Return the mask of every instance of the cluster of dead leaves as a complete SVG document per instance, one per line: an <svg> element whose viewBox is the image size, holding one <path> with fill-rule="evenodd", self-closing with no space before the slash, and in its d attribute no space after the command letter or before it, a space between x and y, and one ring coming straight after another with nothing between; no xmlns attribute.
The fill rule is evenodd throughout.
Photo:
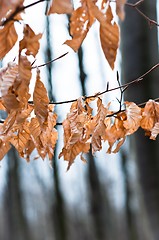
<svg viewBox="0 0 159 240"><path fill-rule="evenodd" d="M112 9L108 0L101 0L103 1L95 0L80 0L81 6L74 10L73 4L71 0L52 0L48 9L47 14L48 15L55 13L60 14L70 14L70 34L73 38L64 42L74 50L74 52L78 50L88 33L90 28L96 20L100 23L99 32L102 50L111 68L114 69L114 65L116 58L117 52L119 45L119 26L115 21L112 13ZM0 55L0 59L4 57L12 48L15 44L18 38L18 34L17 33L14 25L15 21L22 20L22 18L18 10L21 7L23 7L24 0L11 0L7 1L3 0L0 0ZM124 18L124 7L126 0L116 0L116 13L121 20L125 19ZM4 27L3 24L4 22L9 19ZM13 18L11 16L17 12Z"/></svg>
<svg viewBox="0 0 159 240"><path fill-rule="evenodd" d="M83 153L87 153L91 148L93 154L98 151L102 150L102 142L108 142L108 148L107 153L117 153L124 142L127 136L132 134L137 131L139 127L143 128L145 130L145 134L150 137L154 141L159 133L159 103L153 100L149 100L146 104L144 108L140 108L133 102L125 102L125 109L117 113L109 110L110 106L110 103L106 106L103 105L101 98L96 98L97 104L97 114L94 116L92 116L92 110L89 104L91 102L90 98L84 101L81 97L76 102L72 104L70 111L67 116L63 123L64 133L64 146L60 154L60 158L62 155L67 162L68 160L68 169L74 161L77 155L81 154L81 159L84 160Z"/></svg>
<svg viewBox="0 0 159 240"><path fill-rule="evenodd" d="M56 129L55 130L57 116L52 105L49 101L46 88L40 78L40 71L37 67L36 77L36 81L33 93L33 102L29 103L30 97L30 91L29 87L32 75L33 68L28 56L35 58L40 46L39 41L43 34L35 34L29 25L24 25L23 38L19 42L18 63L11 62L5 67L0 69L0 110L6 112L6 119L0 123L0 159L2 159L9 150L12 144L16 148L20 156L29 161L31 153L36 149L40 157L44 159L47 155L51 161L53 156L58 136ZM80 153L81 159L85 161L83 154L88 152L91 148L93 154L102 149L102 143L107 141L108 147L107 153L117 153L125 140L126 136L130 135L137 131L139 127L144 128L146 135L154 141L159 133L159 103L152 100L148 101L143 109L132 102L125 102L125 109L117 112L110 111L111 103L105 106L100 98L97 96L93 98L85 98L81 97L73 103L67 116L63 122L64 138L64 146L59 156L64 158L68 163L68 169ZM50 4L47 14L58 13L64 13L71 14L70 23L70 32L73 38L64 42L76 51L78 50L95 20L98 20L100 25L100 36L102 49L112 69L114 68L114 64L119 43L119 28L113 19L112 9L109 1L105 0L101 1L93 0L81 0L81 6L74 10L71 0L53 0ZM0 0L0 13L1 23L7 19L9 19L5 25L0 27L0 59L2 59L14 46L18 38L13 19L11 17L13 12L17 10L19 6L23 6L23 0L10 0L8 1ZM116 0L116 12L120 19L124 20L124 10L125 0ZM90 105L92 101L96 101L97 107L96 114L93 115L93 110ZM17 20L22 18L18 15L16 19Z"/></svg>

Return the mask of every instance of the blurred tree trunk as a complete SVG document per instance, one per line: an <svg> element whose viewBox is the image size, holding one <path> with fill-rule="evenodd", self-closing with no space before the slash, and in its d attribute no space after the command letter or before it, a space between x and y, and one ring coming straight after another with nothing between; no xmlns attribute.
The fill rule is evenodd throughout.
<svg viewBox="0 0 159 240"><path fill-rule="evenodd" d="M122 57L123 79L127 82L140 76L157 63L158 59L157 27L155 26L150 27L145 19L134 9L127 6L126 9L126 18L122 25L122 38L121 42L122 46ZM130 153L135 150L136 154L136 161L138 168L139 175L142 193L152 235L152 240L156 240L159 239L159 176L159 152L158 141L153 141L144 136L144 132L140 129L131 140L135 146L135 149L130 148ZM156 70L144 78L143 82L128 89L125 94L125 100L132 101L139 103L147 101L148 99L158 97L159 77L158 71ZM140 10L144 12L149 17L155 20L157 19L156 8L156 0L151 1L144 1L140 7ZM131 2L135 4L136 0Z"/></svg>
<svg viewBox="0 0 159 240"><path fill-rule="evenodd" d="M55 232L55 236L56 240L66 240L68 239L67 234L68 236L66 223L67 219L66 212L66 208L63 195L61 191L60 181L58 171L58 165L57 163L56 148L54 152L53 163L53 173L54 187L53 204L51 214L52 212L52 218L54 226ZM46 38L47 43L46 47L45 58L46 62L47 62L53 59L53 55L51 50L50 35L50 24L49 17L46 17L46 24L47 40ZM52 72L52 64L48 64L47 67L47 75L49 90L48 89L49 95L50 102L51 101L55 101L55 99L53 95Z"/></svg>
<svg viewBox="0 0 159 240"><path fill-rule="evenodd" d="M111 222L110 207L106 194L106 190L102 188L99 178L99 173L95 163L95 160L91 152L91 150L88 154L88 177L87 175L88 183L88 189L90 201L90 207L91 215L93 219L93 227L95 235L95 239L98 240L104 240L109 239L108 228L110 231L110 220ZM85 85L86 75L84 70L83 61L83 50L81 46L78 52L78 57L81 87L82 89L82 95L85 96L87 91L86 90Z"/></svg>
<svg viewBox="0 0 159 240"><path fill-rule="evenodd" d="M23 200L23 196L20 187L20 178L21 180L19 169L19 159L17 155L16 151L13 147L7 154L8 160L7 183L7 186L5 198L6 199L5 204L6 214L7 222L6 220L7 228L6 236L5 240L29 240L33 239L31 238L29 230L28 225L24 212Z"/></svg>

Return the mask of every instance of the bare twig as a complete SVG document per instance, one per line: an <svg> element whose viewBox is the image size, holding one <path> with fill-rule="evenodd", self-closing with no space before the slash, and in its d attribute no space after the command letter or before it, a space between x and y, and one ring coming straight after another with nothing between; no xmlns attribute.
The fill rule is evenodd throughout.
<svg viewBox="0 0 159 240"><path fill-rule="evenodd" d="M38 68L51 64L51 63L60 59L68 54L68 52L67 52L63 54L58 57L43 64L37 66L33 66L32 69Z"/></svg>
<svg viewBox="0 0 159 240"><path fill-rule="evenodd" d="M152 67L146 72L142 75L134 80L133 80L129 82L114 88L109 89L108 86L105 91L100 92L93 95L85 96L85 99L94 98L102 95L106 93L120 89L124 89L121 91L124 91L130 86L134 84L136 84L144 80L144 77L153 71L157 68L159 67L159 63L158 63ZM50 102L50 104L60 105L63 104L72 103L78 100L76 99L72 99L70 100L64 101L54 102ZM33 104L33 101L29 101L30 104Z"/></svg>
<svg viewBox="0 0 159 240"><path fill-rule="evenodd" d="M131 3L125 3L125 5L133 8L143 17L146 19L150 26L155 25L158 27L159 25L157 22L151 19L141 11L138 7L140 4L144 2L144 0L141 0L133 4Z"/></svg>

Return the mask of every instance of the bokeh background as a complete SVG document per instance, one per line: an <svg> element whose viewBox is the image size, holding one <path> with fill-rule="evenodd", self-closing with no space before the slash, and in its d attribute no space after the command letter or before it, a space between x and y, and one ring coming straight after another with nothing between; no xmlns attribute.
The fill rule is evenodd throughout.
<svg viewBox="0 0 159 240"><path fill-rule="evenodd" d="M33 152L30 163L18 157L14 147L0 163L0 239L5 240L112 240L159 240L159 154L158 139L154 142L145 137L143 131L139 131L127 139L119 153L110 155L106 154L108 145L103 143L103 149L93 157L90 153L86 157L88 163L83 163L78 157L67 173L67 163L57 157L63 145L63 133L62 126L57 126L59 137L52 165L47 159L43 160L36 158L37 153ZM37 33L42 32L41 48L37 56L37 65L55 58L68 51L66 56L41 69L41 78L48 90L50 101L62 101L77 98L83 95L89 95L105 90L108 82L110 88L118 85L116 77L119 71L119 80L123 83L136 79L158 62L158 27L154 25L150 26L149 22L130 6L125 6L126 16L125 21L120 23L121 31L121 42L117 58L115 70L112 72L108 65L100 46L98 22L94 24L77 54L63 44L69 37L69 16L55 14L48 17L44 16L47 3L43 2L26 10L25 20L33 29ZM139 103L158 97L159 71L155 70L145 77L143 82L128 89L125 93L125 99ZM146 0L138 7L151 19L157 21L157 11L159 7L159 2L155 0L150 1ZM118 110L119 104L116 98L120 98L120 91L115 91L110 94L103 95L103 101L106 105L111 100L113 108ZM69 111L70 103L55 106L55 110L58 115L58 122L62 122ZM1 61L1 67L14 59L17 54L17 46ZM17 29L22 35L22 27L17 23ZM34 87L34 74L30 88ZM34 1L26 0L26 5ZM77 0L73 4L78 5ZM136 3L132 0L127 2Z"/></svg>

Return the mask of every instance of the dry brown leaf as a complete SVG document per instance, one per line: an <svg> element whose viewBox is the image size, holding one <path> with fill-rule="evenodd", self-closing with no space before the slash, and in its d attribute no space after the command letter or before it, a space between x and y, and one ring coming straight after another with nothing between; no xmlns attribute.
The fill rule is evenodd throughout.
<svg viewBox="0 0 159 240"><path fill-rule="evenodd" d="M74 162L75 158L81 153L88 153L88 152L90 148L90 143L88 143L76 142L75 144L68 149L63 148L61 153L60 153L59 157L60 159L63 155L64 159L64 160L68 161L68 165L67 169L68 171L70 167Z"/></svg>
<svg viewBox="0 0 159 240"><path fill-rule="evenodd" d="M24 1L25 0L0 0L0 20L3 18L5 18L7 13L9 10L11 11L10 14L13 13L13 10L14 12L17 6L22 6L22 5Z"/></svg>
<svg viewBox="0 0 159 240"><path fill-rule="evenodd" d="M58 134L56 129L54 128L56 124L57 115L54 113L53 113L50 111L48 115L48 119L47 124L48 122L47 126L44 126L41 133L40 138L40 139L42 143L46 153L48 154L49 160L53 160L52 159L54 155L54 149L58 138Z"/></svg>
<svg viewBox="0 0 159 240"><path fill-rule="evenodd" d="M18 73L18 65L12 62L10 62L3 73L1 75L1 87L0 85L1 89L0 88L1 92L1 95L2 97L8 94L9 90L14 84L14 83L16 80Z"/></svg>
<svg viewBox="0 0 159 240"><path fill-rule="evenodd" d="M19 73L17 80L14 85L15 91L15 95L16 93L17 98L21 105L21 108L27 108L28 104L28 101L30 97L29 88L30 80L32 75L31 70L31 64L28 60L26 56L20 56L19 61L18 69Z"/></svg>
<svg viewBox="0 0 159 240"><path fill-rule="evenodd" d="M142 115L141 108L137 106L134 102L125 102L126 108L125 114L126 112L127 119L123 121L123 125L126 130L127 130L126 135L129 135L135 132L140 126L141 120L142 118L141 113Z"/></svg>
<svg viewBox="0 0 159 240"><path fill-rule="evenodd" d="M40 72L41 71L37 70L37 74L35 87L33 95L34 109L36 115L39 121L40 125L44 124L47 120L48 114L48 110L49 100L48 98L46 89L43 83L41 82L40 77Z"/></svg>
<svg viewBox="0 0 159 240"><path fill-rule="evenodd" d="M0 99L0 110L6 111L6 109L3 104L2 99Z"/></svg>
<svg viewBox="0 0 159 240"><path fill-rule="evenodd" d="M151 131L151 134L150 139L155 140L156 140L156 138L159 133L159 122L156 122L154 126Z"/></svg>
<svg viewBox="0 0 159 240"><path fill-rule="evenodd" d="M102 48L105 56L111 68L114 69L114 65L116 58L118 48L119 44L119 29L118 25L114 22L115 23L112 23L113 17L111 7L109 6L106 13L106 18L105 23L101 22L100 27L100 39Z"/></svg>
<svg viewBox="0 0 159 240"><path fill-rule="evenodd" d="M79 98L77 102L73 103L71 107L70 112L67 116L66 120L63 121L64 135L64 146L61 153L60 153L59 157L64 157L64 160L68 161L68 169L74 161L74 160L78 154L88 152L90 148L90 144L87 140L91 137L90 136L87 132L88 128L86 126L90 120L90 118L89 113L87 116L87 111L84 106L83 103L82 98Z"/></svg>
<svg viewBox="0 0 159 240"><path fill-rule="evenodd" d="M40 138L41 132L41 130L39 122L37 118L32 118L29 126L30 134L34 144L38 152L38 153L42 159L44 159L46 155L46 153L43 148L43 145Z"/></svg>
<svg viewBox="0 0 159 240"><path fill-rule="evenodd" d="M11 147L11 144L10 146L9 142L2 141L0 138L0 160L4 159L3 158L7 153Z"/></svg>
<svg viewBox="0 0 159 240"><path fill-rule="evenodd" d="M4 26L5 27L0 27L0 59L1 59L12 49L16 42L18 38L18 36L15 29L14 24L14 23L15 22L11 21Z"/></svg>
<svg viewBox="0 0 159 240"><path fill-rule="evenodd" d="M7 135L10 130L11 129L12 129L16 119L16 111L11 111L8 115L3 124L4 125L0 125L0 134L5 135Z"/></svg>
<svg viewBox="0 0 159 240"><path fill-rule="evenodd" d="M35 57L39 49L40 45L39 40L41 39L42 35L41 33L36 35L33 30L32 30L28 24L26 24L24 28L23 35L24 33L24 36L22 40L21 40L19 44L19 48L20 54L23 49L26 49L25 54L28 55L33 55Z"/></svg>
<svg viewBox="0 0 159 240"><path fill-rule="evenodd" d="M123 125L123 120L120 119L120 115L117 119L116 117L113 124L111 124L111 119L109 118L105 120L106 129L105 130L104 140L107 141L108 141L109 147L107 151L107 153L114 153L118 152L122 144L124 143L125 139L126 131ZM112 150L113 147L116 142L117 144L114 150Z"/></svg>
<svg viewBox="0 0 159 240"><path fill-rule="evenodd" d="M71 0L52 0L48 11L47 15L49 15L53 13L62 14L71 14L73 10L73 5Z"/></svg>
<svg viewBox="0 0 159 240"><path fill-rule="evenodd" d="M157 121L159 121L159 103L158 103L153 100L149 100L146 104L142 112L142 114L141 127L147 131L150 131L154 126Z"/></svg>
<svg viewBox="0 0 159 240"><path fill-rule="evenodd" d="M125 18L125 12L124 8L127 1L128 0L116 0L116 13L120 19L121 20L123 21Z"/></svg>
<svg viewBox="0 0 159 240"><path fill-rule="evenodd" d="M73 12L70 21L70 33L72 37L72 40L68 40L64 43L66 44L70 47L75 51L77 51L81 45L86 36L89 29L92 25L94 21L94 17L93 17L88 13L88 9L87 9L86 5L82 5L84 6L80 7L74 11Z"/></svg>
<svg viewBox="0 0 159 240"><path fill-rule="evenodd" d="M14 136L9 140L12 145L16 148L20 156L23 157L24 155L24 151L26 147L27 143L30 138L29 122L26 121L25 123L20 125L21 126L18 126L16 130L16 134L14 134Z"/></svg>
<svg viewBox="0 0 159 240"><path fill-rule="evenodd" d="M92 153L93 153L100 150L102 148L102 144L101 142L102 138L105 133L106 126L105 123L105 119L108 112L108 107L104 107L103 103L102 105L102 100L99 98L98 97L97 104L98 107L97 114L94 118L96 122L96 125L93 132L92 133L92 137L91 141L92 147Z"/></svg>

